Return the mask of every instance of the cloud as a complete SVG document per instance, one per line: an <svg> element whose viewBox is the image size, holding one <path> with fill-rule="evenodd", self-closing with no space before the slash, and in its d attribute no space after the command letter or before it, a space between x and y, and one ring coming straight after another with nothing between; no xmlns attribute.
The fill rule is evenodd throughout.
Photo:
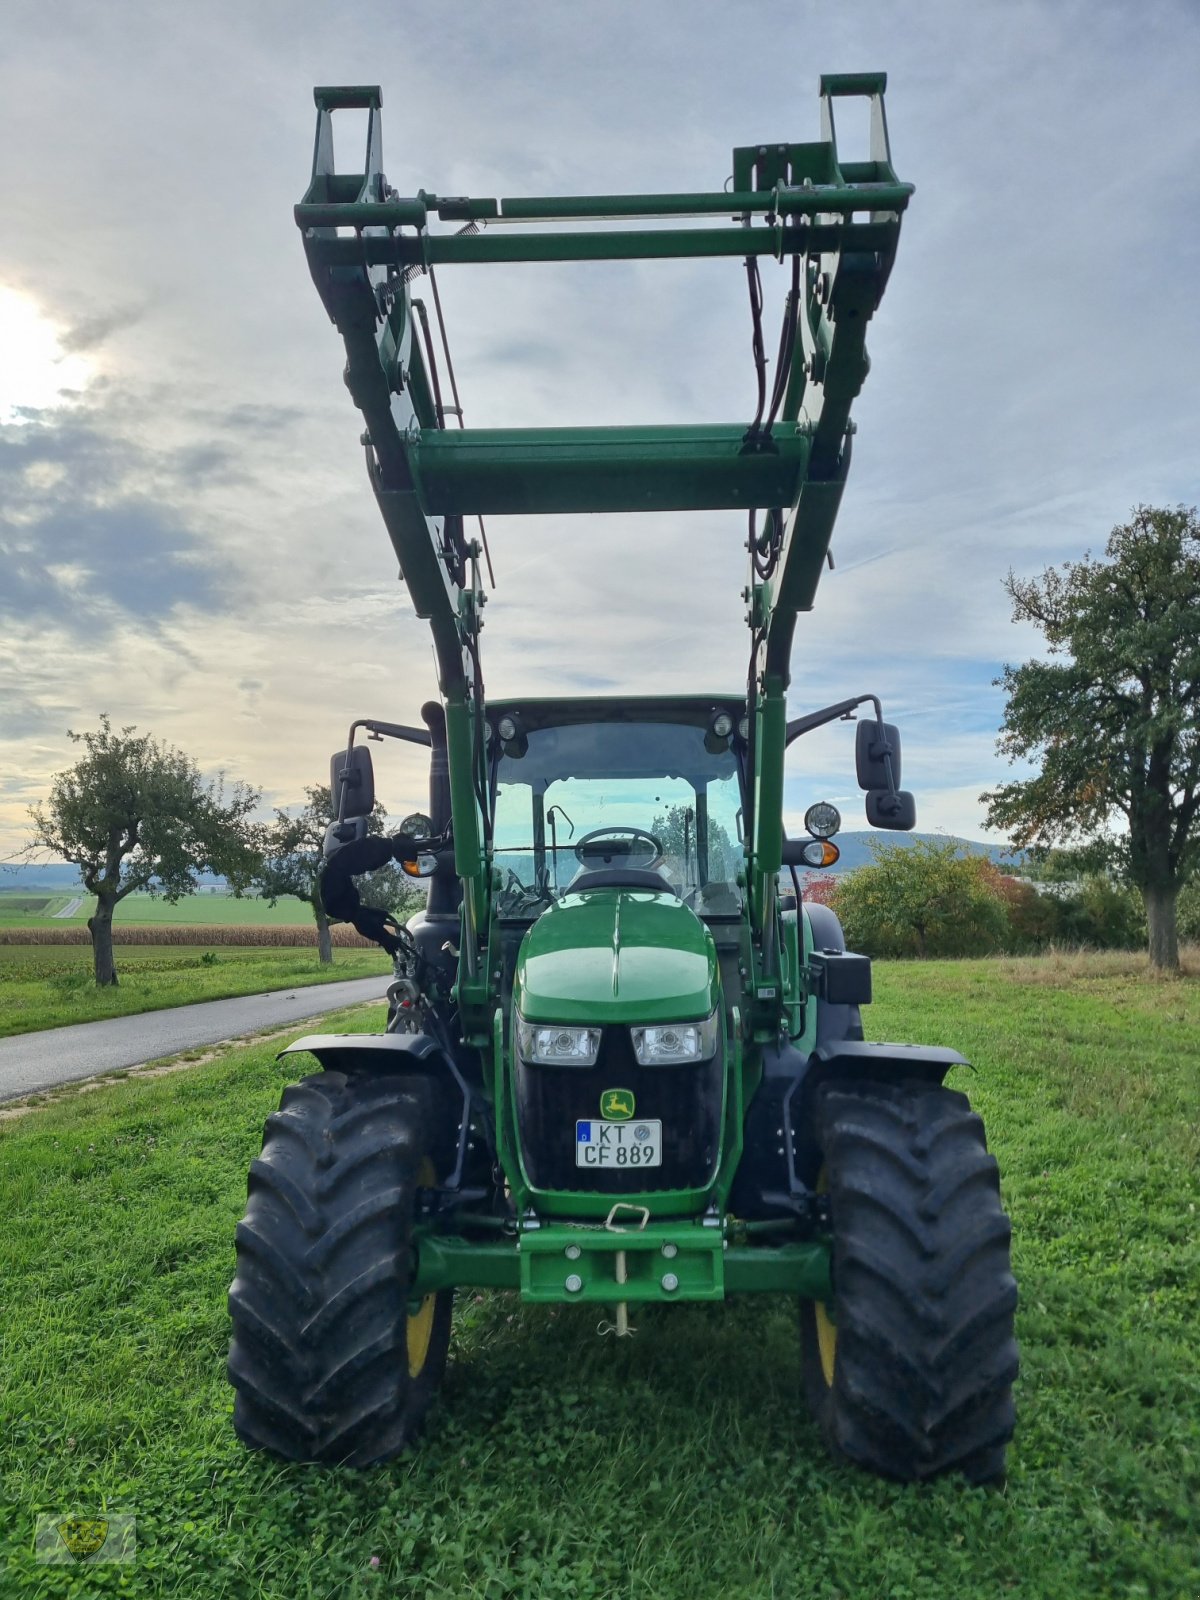
<svg viewBox="0 0 1200 1600"><path fill-rule="evenodd" d="M747 50L744 17L725 0L654 6L623 0L586 8L516 0L503 11L469 0L452 11L367 4L349 17L310 1L103 13L69 0L60 15L28 8L8 28L0 81L7 112L40 155L9 184L0 276L62 320L60 347L89 356L95 375L73 404L1 435L0 702L24 712L0 733L0 760L35 784L62 762L63 727L91 724L100 705L270 788L269 802L294 804L357 713L408 718L435 689L427 627L415 619L363 474L359 419L341 383L344 352L313 291L290 210L307 182L314 82L384 81L385 168L399 190L483 195L719 188L735 142L817 136L816 72L886 67L896 166L918 185L886 297L869 333L873 369L858 403L855 461L815 610L798 624L789 702L795 713L871 687L904 729L906 767L923 809L960 834L981 832L977 794L1008 770L995 757L999 664L1036 653L1039 636L1012 623L1001 579L1095 549L1135 503L1200 500L1191 399L1200 348L1191 287L1200 269L1200 221L1185 199L1200 157L1200 129L1190 117L1200 12L1182 0L1162 0L1130 28L1127 7L1067 0L825 8L761 0L754 24L770 49ZM443 269L438 280L469 426L748 420L754 402L744 281L737 261ZM488 519L498 578L483 640L488 691L498 695L738 688L746 676L741 517ZM795 801L847 791L853 736L836 727L795 751ZM424 801L419 759L396 768L397 811ZM763 267L771 348L786 274ZM70 208L44 186L45 171L73 173ZM404 58L424 64L402 80L384 64Z"/></svg>
<svg viewBox="0 0 1200 1600"><path fill-rule="evenodd" d="M178 604L211 611L221 603L222 577L198 533L187 525L179 494L150 499L138 483L147 468L145 452L107 434L86 415L56 412L23 426L0 429L0 556L7 579L0 591L0 615L21 619L74 618L92 630L106 631L119 615L134 616L153 627ZM185 451L176 459L176 487L193 468Z"/></svg>
<svg viewBox="0 0 1200 1600"><path fill-rule="evenodd" d="M105 343L113 333L135 326L145 315L145 308L131 306L85 316L68 326L60 335L60 343L63 350L72 353L88 352Z"/></svg>

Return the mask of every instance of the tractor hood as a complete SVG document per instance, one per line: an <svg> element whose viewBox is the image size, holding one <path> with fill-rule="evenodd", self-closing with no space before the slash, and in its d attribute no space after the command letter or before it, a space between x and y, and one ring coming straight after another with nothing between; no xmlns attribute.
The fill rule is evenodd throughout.
<svg viewBox="0 0 1200 1600"><path fill-rule="evenodd" d="M524 938L516 967L516 1000L522 1016L531 1021L602 1025L611 1022L646 1023L691 1020L710 1015L719 999L717 954L710 933L692 910L671 894L645 890L599 888L567 896L544 912Z"/></svg>

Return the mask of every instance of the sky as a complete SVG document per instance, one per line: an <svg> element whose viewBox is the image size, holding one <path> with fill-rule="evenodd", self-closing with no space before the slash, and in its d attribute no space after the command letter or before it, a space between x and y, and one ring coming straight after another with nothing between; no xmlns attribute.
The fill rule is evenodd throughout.
<svg viewBox="0 0 1200 1600"><path fill-rule="evenodd" d="M873 367L859 401L853 466L816 607L797 627L789 712L875 691L904 735L904 784L917 794L919 828L987 839L979 793L1014 773L996 754L1002 665L1039 654L1039 635L1011 621L1003 580L1098 550L1135 505L1200 501L1195 394L1200 361L1197 77L1200 13L1193 0L870 3L684 0L460 0L453 6L272 0L94 4L7 0L0 112L0 860L26 841L28 809L76 754L67 730L130 723L263 790L263 808L299 804L356 715L412 722L436 689L427 626L414 618L363 471L359 416L341 383L343 350L309 279L292 209L309 182L316 83L381 83L385 172L395 189L481 196L720 189L736 144L817 139L820 73L884 69L895 168L915 186L893 274L867 340ZM468 426L750 420L755 406L744 276L735 262L445 268L438 274ZM489 519L497 581L482 640L489 694L736 691L746 673L744 522L737 514ZM833 798L850 828L864 826L850 729L838 723L792 746L786 813ZM377 745L377 789L394 817L426 801L418 750ZM771 353L786 271L769 262L763 272Z"/></svg>

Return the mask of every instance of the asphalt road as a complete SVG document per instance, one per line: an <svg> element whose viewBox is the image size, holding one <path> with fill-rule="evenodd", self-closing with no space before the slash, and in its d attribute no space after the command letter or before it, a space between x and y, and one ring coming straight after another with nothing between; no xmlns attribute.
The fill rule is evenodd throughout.
<svg viewBox="0 0 1200 1600"><path fill-rule="evenodd" d="M382 976L323 984L190 1005L14 1036L0 1039L0 1101L13 1099L66 1083L141 1064L201 1046L215 1044L358 1003L384 998L391 976Z"/></svg>

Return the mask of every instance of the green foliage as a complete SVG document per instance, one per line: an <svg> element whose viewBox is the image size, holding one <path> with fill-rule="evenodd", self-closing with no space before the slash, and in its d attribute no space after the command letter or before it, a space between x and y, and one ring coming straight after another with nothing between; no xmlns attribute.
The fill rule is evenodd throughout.
<svg viewBox="0 0 1200 1600"><path fill-rule="evenodd" d="M296 897L311 905L319 926L325 919L319 896L319 880L323 859L323 845L328 827L334 820L330 787L323 785L306 786L307 803L294 816L285 809L276 809L274 821L264 835L262 864L254 880L263 898L273 906L280 897ZM418 907L421 897L397 865L387 865L357 881L361 902L402 916ZM369 835L384 835L387 810L378 802L366 820Z"/></svg>
<svg viewBox="0 0 1200 1600"><path fill-rule="evenodd" d="M839 879L832 904L844 927L848 947L869 955L972 955L1002 948L1009 928L1004 905L993 884L994 870L984 858L963 856L954 842L920 838L907 845L871 840L873 863Z"/></svg>
<svg viewBox="0 0 1200 1600"><path fill-rule="evenodd" d="M107 715L102 715L98 731L68 736L87 752L72 768L54 777L48 801L30 808L35 834L24 854L50 851L78 867L84 885L97 899L90 925L95 982L102 987L118 983L112 950L111 925L114 908L136 889L174 901L196 889L201 870L223 875L237 892L249 883L259 863L258 830L249 819L260 798L259 792L239 783L226 796L223 775L205 783L191 757L127 726L115 732Z"/></svg>
<svg viewBox="0 0 1200 1600"><path fill-rule="evenodd" d="M878 966L870 1035L957 1046L976 1066L953 1075L985 1118L1013 1221L1022 1363L1018 1423L1004 1492L886 1483L829 1461L801 1407L795 1305L785 1297L637 1310L634 1339L597 1338L595 1314L567 1307L523 1307L513 1295L460 1294L445 1393L417 1452L369 1473L298 1466L242 1451L229 1426L226 1295L249 1166L283 1083L276 1041L170 1075L76 1096L0 1126L0 1290L6 1310L4 1419L0 1456L8 1512L0 1526L5 1597L188 1596L190 1600L355 1600L374 1595L410 1600L782 1600L1083 1600L1183 1600L1200 1592L1200 1270L1194 1221L1200 1206L1200 1091L1191 1044L1200 1029L1200 983L1141 980L1111 957ZM140 1544L135 1567L45 1569L34 1562L31 1529L36 1512L132 1511ZM379 1029L380 1010L329 1020L334 1029Z"/></svg>
<svg viewBox="0 0 1200 1600"><path fill-rule="evenodd" d="M97 731L68 736L86 751L72 768L53 777L49 799L30 810L35 836L26 853L50 852L77 866L86 889L111 906L138 889L173 901L197 889L197 873L207 870L226 877L234 889L247 886L258 863L256 834L248 818L259 801L259 792L239 783L226 795L223 775L205 783L191 757L127 726L115 732L105 714Z"/></svg>
<svg viewBox="0 0 1200 1600"><path fill-rule="evenodd" d="M1040 769L1033 778L1009 782L985 794L989 825L1011 831L1018 845L1091 842L1142 891L1149 918L1152 961L1165 966L1175 964L1175 896L1200 866L1200 522L1196 510L1138 507L1130 523L1113 529L1102 561L1086 557L1028 580L1007 577L1015 621L1032 621L1045 635L1051 659L1006 667L1001 681L1008 698L999 749L1012 760L1033 760Z"/></svg>
<svg viewBox="0 0 1200 1600"><path fill-rule="evenodd" d="M1128 887L1102 874L1089 874L1070 892L1053 897L1056 913L1052 937L1056 943L1085 946L1097 949L1133 949L1146 943L1146 917L1139 896Z"/></svg>
<svg viewBox="0 0 1200 1600"><path fill-rule="evenodd" d="M697 858L695 807L672 804L665 813L654 816L649 831L662 843L664 855L677 861L691 881L695 881ZM710 816L708 820L708 876L710 880L733 881L742 861L742 848L731 840L727 830L721 822Z"/></svg>
<svg viewBox="0 0 1200 1600"><path fill-rule="evenodd" d="M1047 948L1050 944L1097 949L1132 949L1145 945L1147 929L1144 908L1137 892L1096 866L1097 853L1087 847L1071 850L1033 851L1022 866L1022 880L1004 879L1003 891L1009 916L1010 936L1005 947L1014 952Z"/></svg>

